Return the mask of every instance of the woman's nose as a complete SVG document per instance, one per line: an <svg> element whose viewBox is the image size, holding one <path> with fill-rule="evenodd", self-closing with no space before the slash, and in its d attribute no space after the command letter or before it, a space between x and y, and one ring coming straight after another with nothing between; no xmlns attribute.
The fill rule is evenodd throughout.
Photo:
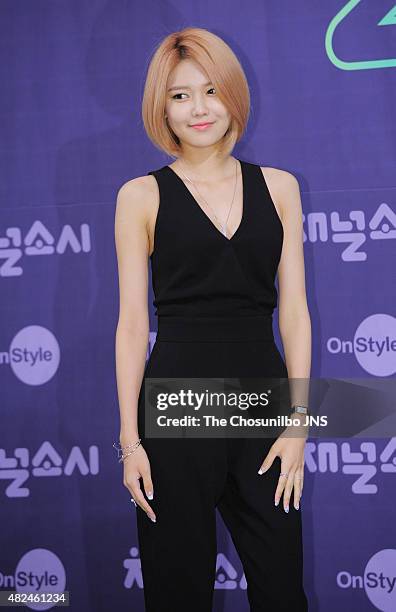
<svg viewBox="0 0 396 612"><path fill-rule="evenodd" d="M201 97L197 97L193 99L193 111L201 113L207 111L207 107L205 99Z"/></svg>

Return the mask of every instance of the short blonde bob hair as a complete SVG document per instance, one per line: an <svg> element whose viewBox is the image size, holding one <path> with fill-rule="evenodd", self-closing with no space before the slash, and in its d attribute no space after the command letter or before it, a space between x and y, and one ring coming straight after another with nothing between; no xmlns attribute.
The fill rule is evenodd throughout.
<svg viewBox="0 0 396 612"><path fill-rule="evenodd" d="M148 67L142 102L142 116L144 127L148 136L155 146L172 157L179 157L181 153L180 140L169 126L165 117L166 91L168 76L175 66L185 59L190 59L196 62L214 85L219 98L231 115L230 125L221 142L220 149L222 153L229 154L242 136L246 128L250 110L250 97L248 83L241 64L232 50L220 37L205 29L190 27L170 34L157 46Z"/></svg>

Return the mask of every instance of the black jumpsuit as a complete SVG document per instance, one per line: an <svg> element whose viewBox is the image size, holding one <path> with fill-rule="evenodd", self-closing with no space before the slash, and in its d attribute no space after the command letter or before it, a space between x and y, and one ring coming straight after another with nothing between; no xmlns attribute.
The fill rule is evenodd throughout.
<svg viewBox="0 0 396 612"><path fill-rule="evenodd" d="M303 557L301 511L294 508L292 492L288 514L283 510L283 497L278 506L274 506L274 496L280 472L280 458L276 457L270 469L260 476L258 470L276 438L240 438L182 439L145 437L144 381L146 377L287 377L287 369L274 341L272 326L272 313L277 304L277 292L274 284L283 244L283 230L260 167L240 159L243 184L243 214L241 223L231 239L223 235L210 220L180 177L168 165L150 173L157 179L160 197L154 236L154 251L151 257L152 277L158 328L156 341L147 363L139 395L138 412L139 433L150 462L155 498L148 501L157 516L156 524L137 506L137 522L146 612L210 612L212 608L216 561L216 506L224 520L242 563L247 583L247 593L251 612L304 612L308 609L303 584Z"/></svg>

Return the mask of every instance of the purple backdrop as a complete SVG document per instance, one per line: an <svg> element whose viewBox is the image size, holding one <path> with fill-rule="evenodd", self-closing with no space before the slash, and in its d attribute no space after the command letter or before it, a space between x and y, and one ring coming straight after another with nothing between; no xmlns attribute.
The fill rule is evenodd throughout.
<svg viewBox="0 0 396 612"><path fill-rule="evenodd" d="M145 73L154 46L167 34L187 26L205 27L226 39L241 60L251 87L252 112L247 133L233 153L250 162L290 170L299 180L303 202L307 290L313 328L313 376L353 378L396 376L396 356L391 344L381 353L370 340L396 339L395 297L396 11L395 0L329 0L325 2L270 0L191 2L91 0L2 0L0 7L1 87L0 336L1 433L0 446L0 590L25 590L45 579L38 591L69 590L72 611L144 610L135 516L112 445L119 432L114 353L114 337L118 314L118 284L113 230L116 193L123 182L173 161L154 148L144 133L140 112ZM394 526L396 439L356 439L308 440L306 450L306 475L302 500L305 544L305 584L312 612L396 610L396 530ZM247 612L246 584L240 562L220 518L218 522L218 568L215 595L215 612ZM150 287L150 341L153 345L156 327Z"/></svg>

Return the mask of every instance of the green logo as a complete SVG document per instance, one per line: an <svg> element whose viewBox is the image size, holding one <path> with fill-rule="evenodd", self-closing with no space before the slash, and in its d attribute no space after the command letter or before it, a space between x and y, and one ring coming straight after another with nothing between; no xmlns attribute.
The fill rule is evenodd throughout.
<svg viewBox="0 0 396 612"><path fill-rule="evenodd" d="M344 70L360 70L378 68L396 67L396 58L367 60L361 61L347 61L343 60L336 55L333 46L333 36L336 29L341 22L359 5L362 0L349 0L345 6L339 11L331 21L326 32L325 41L325 46L327 54L331 62L338 68ZM396 26L396 5L376 24L379 26Z"/></svg>

